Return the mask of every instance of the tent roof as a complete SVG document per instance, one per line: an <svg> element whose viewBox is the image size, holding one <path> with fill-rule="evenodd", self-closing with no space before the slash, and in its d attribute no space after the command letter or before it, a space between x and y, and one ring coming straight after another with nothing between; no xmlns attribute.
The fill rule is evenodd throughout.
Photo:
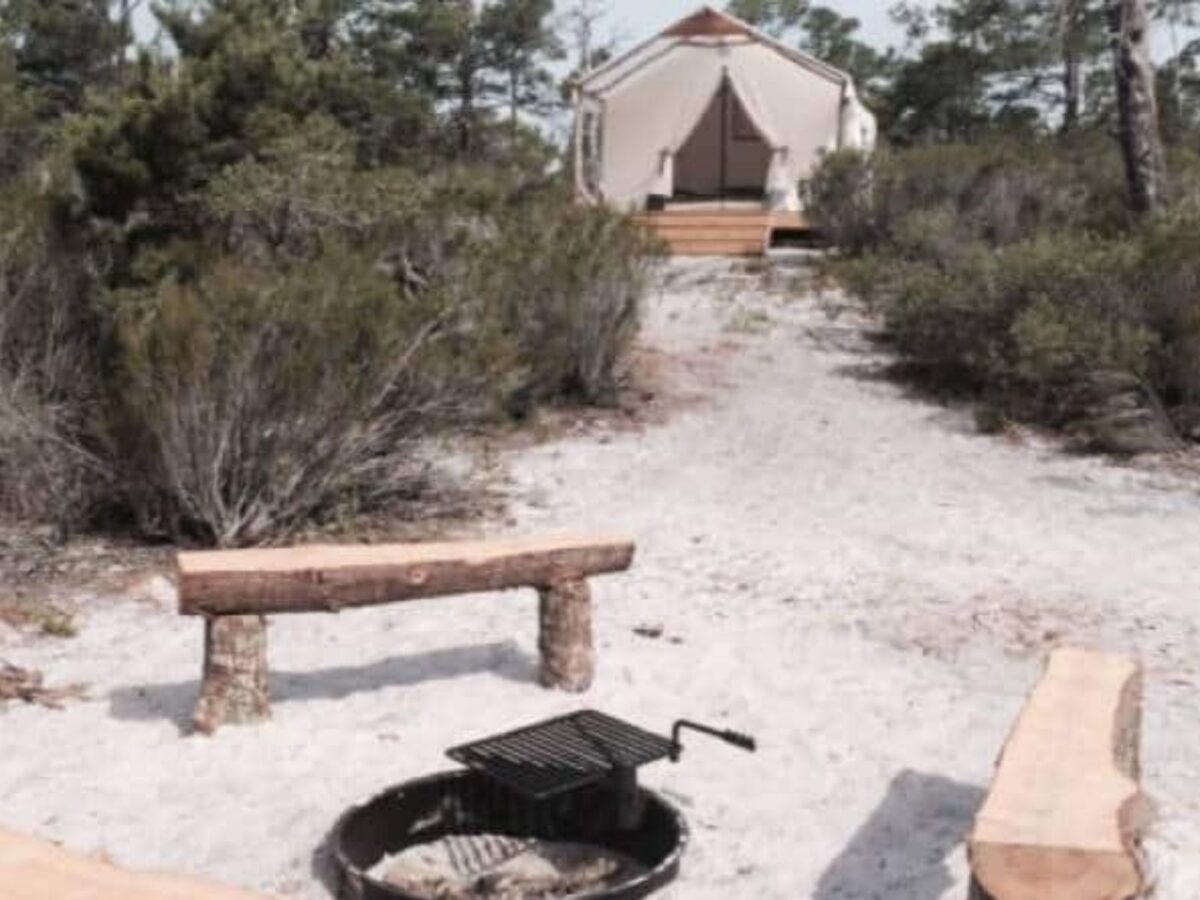
<svg viewBox="0 0 1200 900"><path fill-rule="evenodd" d="M603 94L624 79L620 75L610 84L604 84L604 77L624 67L637 68L628 64L643 56L658 58L667 55L675 46L696 46L696 42L716 38L715 47L726 39L741 38L767 46L798 65L835 83L845 85L852 84L852 78L846 73L799 50L790 48L747 23L724 11L705 6L670 26L662 32L592 71L580 80L579 85L583 91Z"/></svg>
<svg viewBox="0 0 1200 900"><path fill-rule="evenodd" d="M737 35L752 36L748 26L731 16L707 6L680 20L663 32L660 36L681 37L716 36Z"/></svg>

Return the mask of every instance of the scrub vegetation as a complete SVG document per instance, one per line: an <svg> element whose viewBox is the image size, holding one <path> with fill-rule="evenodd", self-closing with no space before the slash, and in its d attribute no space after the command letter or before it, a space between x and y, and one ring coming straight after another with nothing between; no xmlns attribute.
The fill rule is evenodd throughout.
<svg viewBox="0 0 1200 900"><path fill-rule="evenodd" d="M653 256L641 234L621 216L573 206L552 146L530 122L562 103L547 66L566 51L551 28L552 0L506 0L478 10L472 2L377 2L373 0L214 0L153 5L160 34L156 43L135 41L131 16L140 4L105 0L0 0L0 513L13 520L52 524L61 534L96 527L128 528L145 537L223 546L276 542L305 527L405 505L428 488L426 441L529 414L540 404L615 402Z"/></svg>
<svg viewBox="0 0 1200 900"><path fill-rule="evenodd" d="M1200 80L1196 78L1200 41L1191 41L1196 3L1145 4L1138 0L1037 3L952 1L896 10L909 29L910 47L904 55L862 57L885 145L871 160L851 153L831 154L806 186L810 216L842 252L833 268L846 286L879 313L908 370L931 384L980 400L979 423L989 431L1020 420L1062 429L1086 447L1123 453L1170 449L1200 438L1200 161ZM1176 55L1150 66L1151 44L1173 44ZM768 10L766 21L803 30L806 21ZM1170 42L1150 38L1170 33Z"/></svg>

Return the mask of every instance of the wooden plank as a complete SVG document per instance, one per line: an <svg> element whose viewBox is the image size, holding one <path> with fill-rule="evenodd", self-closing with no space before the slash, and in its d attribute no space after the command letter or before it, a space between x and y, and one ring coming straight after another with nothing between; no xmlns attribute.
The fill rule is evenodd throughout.
<svg viewBox="0 0 1200 900"><path fill-rule="evenodd" d="M668 215L661 217L652 217L640 220L640 223L656 230L667 230L701 228L728 229L764 229L773 223L769 217L741 217L714 215L698 216Z"/></svg>
<svg viewBox="0 0 1200 900"><path fill-rule="evenodd" d="M771 232L777 229L805 230L808 224L802 213L769 212L758 210L698 210L676 209L638 215L637 221L664 241L673 256L751 257L764 255L769 245Z"/></svg>
<svg viewBox="0 0 1200 900"><path fill-rule="evenodd" d="M789 212L753 213L712 211L708 212L666 211L653 213L643 213L635 216L635 220L642 224L654 227L670 227L683 224L695 224L725 226L752 225L756 227L793 228L808 228L810 224L801 212Z"/></svg>
<svg viewBox="0 0 1200 900"><path fill-rule="evenodd" d="M45 841L0 828L0 900L268 900L265 896L201 880L167 875L128 872L99 859L72 852Z"/></svg>
<svg viewBox="0 0 1200 900"><path fill-rule="evenodd" d="M1144 886L1137 851L1138 836L1147 823L1147 808L1139 787L1141 673L1139 665L1129 657L1062 648L1052 654L1043 677L1033 691L1002 752L991 791L976 820L969 849L977 896L997 900L1125 900L1139 896Z"/></svg>
<svg viewBox="0 0 1200 900"><path fill-rule="evenodd" d="M181 613L192 615L248 615L329 611L423 598L526 587L545 588L595 575L629 569L634 555L634 542L628 538L603 536L566 536L468 542L390 545L314 546L279 549L179 553L177 561Z"/></svg>
<svg viewBox="0 0 1200 900"><path fill-rule="evenodd" d="M705 246L685 245L670 247L672 255L682 257L761 257L765 255L765 249L761 246L748 247L744 245L727 245Z"/></svg>

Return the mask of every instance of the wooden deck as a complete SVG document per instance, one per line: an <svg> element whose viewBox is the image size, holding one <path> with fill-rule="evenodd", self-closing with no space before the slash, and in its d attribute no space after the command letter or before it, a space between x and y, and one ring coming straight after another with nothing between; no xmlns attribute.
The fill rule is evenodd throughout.
<svg viewBox="0 0 1200 900"><path fill-rule="evenodd" d="M754 209L713 209L684 207L658 212L641 214L636 218L666 243L673 256L757 257L765 255L773 232L780 229L803 230L809 227L802 213L775 213Z"/></svg>

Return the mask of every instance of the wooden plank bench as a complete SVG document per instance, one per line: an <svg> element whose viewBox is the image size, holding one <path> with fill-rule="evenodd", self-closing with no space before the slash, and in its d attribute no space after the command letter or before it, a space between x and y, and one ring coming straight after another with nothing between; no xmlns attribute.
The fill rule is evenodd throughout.
<svg viewBox="0 0 1200 900"><path fill-rule="evenodd" d="M264 896L201 880L167 875L128 872L97 858L72 852L45 841L0 828L0 900L269 900Z"/></svg>
<svg viewBox="0 0 1200 900"><path fill-rule="evenodd" d="M250 723L270 716L265 615L275 614L325 612L418 599L529 587L539 591L541 682L546 686L580 693L590 687L594 669L588 577L628 569L634 556L634 542L625 538L588 536L398 545L315 546L280 549L184 552L177 557L180 613L205 617L205 651L202 686L194 717L195 728L209 734L224 723Z"/></svg>
<svg viewBox="0 0 1200 900"><path fill-rule="evenodd" d="M1139 836L1148 819L1148 807L1139 788L1141 673L1138 663L1127 657L1064 648L1051 654L1045 673L1028 700L1002 752L991 790L977 818L968 847L973 874L972 897L988 900L1129 900L1142 894L1144 882L1138 851Z"/></svg>

